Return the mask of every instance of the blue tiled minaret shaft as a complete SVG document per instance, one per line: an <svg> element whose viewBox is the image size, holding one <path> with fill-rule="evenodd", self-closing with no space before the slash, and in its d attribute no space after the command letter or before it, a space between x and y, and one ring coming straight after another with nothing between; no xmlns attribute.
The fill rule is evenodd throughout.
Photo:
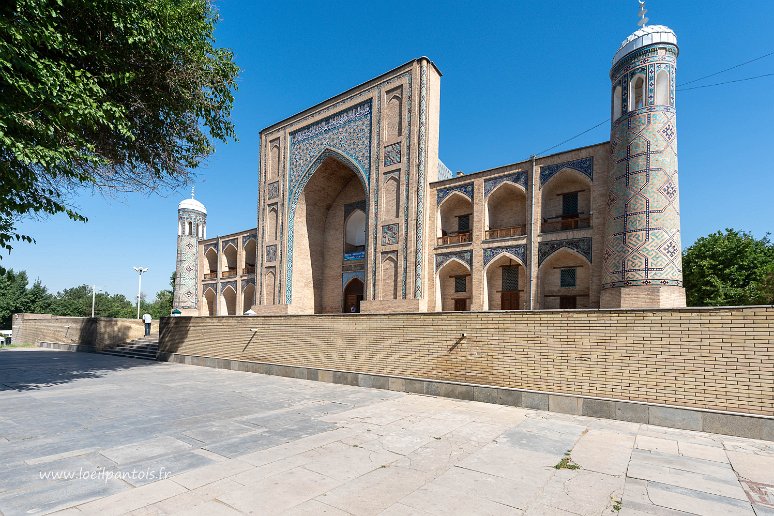
<svg viewBox="0 0 774 516"><path fill-rule="evenodd" d="M194 199L192 194L191 199L185 199L178 204L178 226L176 274L173 304L173 308L179 310L185 315L198 315L198 278L199 270L198 241L206 237L206 209L202 203Z"/></svg>
<svg viewBox="0 0 774 516"><path fill-rule="evenodd" d="M650 306L684 306L681 254L675 90L676 65L678 53L677 38L672 30L663 26L644 26L624 41L614 58L610 74L612 82L611 139L611 172L608 183L607 216L605 236L602 303L603 307ZM640 299L627 304L626 299Z"/></svg>

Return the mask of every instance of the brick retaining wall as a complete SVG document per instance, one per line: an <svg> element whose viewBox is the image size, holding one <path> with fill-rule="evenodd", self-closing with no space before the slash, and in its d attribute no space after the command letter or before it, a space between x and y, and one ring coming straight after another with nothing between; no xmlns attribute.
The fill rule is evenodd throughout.
<svg viewBox="0 0 774 516"><path fill-rule="evenodd" d="M13 334L12 342L18 344L39 344L43 342L63 344L75 344L99 350L119 345L144 336L144 321L131 319L61 317L43 314L14 314L12 321ZM153 326L158 324L155 320Z"/></svg>
<svg viewBox="0 0 774 516"><path fill-rule="evenodd" d="M378 375L509 388L727 412L774 416L774 307L654 310L610 310L393 314L353 314L339 315L191 318L183 317L162 319L160 348L163 353Z"/></svg>

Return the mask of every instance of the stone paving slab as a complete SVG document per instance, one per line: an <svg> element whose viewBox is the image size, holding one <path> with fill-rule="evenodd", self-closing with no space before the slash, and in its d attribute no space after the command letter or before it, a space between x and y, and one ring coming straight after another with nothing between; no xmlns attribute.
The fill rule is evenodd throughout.
<svg viewBox="0 0 774 516"><path fill-rule="evenodd" d="M102 355L50 351L0 350L0 516L55 513L68 515L101 514L160 515L164 514L427 515L469 514L596 515L774 514L774 443L643 424L303 380Z"/></svg>

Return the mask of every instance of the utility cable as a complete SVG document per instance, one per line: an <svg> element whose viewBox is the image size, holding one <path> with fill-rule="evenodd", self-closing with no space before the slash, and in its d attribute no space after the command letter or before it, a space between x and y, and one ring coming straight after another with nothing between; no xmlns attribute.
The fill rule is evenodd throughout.
<svg viewBox="0 0 774 516"><path fill-rule="evenodd" d="M774 55L774 51L769 53L761 56L744 62L722 70L690 81L677 85L678 89L686 85L694 83L723 73L740 67L767 57Z"/></svg>

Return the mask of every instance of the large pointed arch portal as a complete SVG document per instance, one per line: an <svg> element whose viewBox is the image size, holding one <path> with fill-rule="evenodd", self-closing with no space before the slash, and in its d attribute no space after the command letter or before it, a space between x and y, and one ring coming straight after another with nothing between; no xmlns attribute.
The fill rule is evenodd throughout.
<svg viewBox="0 0 774 516"><path fill-rule="evenodd" d="M367 237L368 203L368 185L367 176L359 166L344 153L327 148L314 161L296 189L291 193L289 211L288 254L286 274L287 302L296 313L330 313L341 312L343 304L342 276L346 271L365 270L368 253Z"/></svg>

